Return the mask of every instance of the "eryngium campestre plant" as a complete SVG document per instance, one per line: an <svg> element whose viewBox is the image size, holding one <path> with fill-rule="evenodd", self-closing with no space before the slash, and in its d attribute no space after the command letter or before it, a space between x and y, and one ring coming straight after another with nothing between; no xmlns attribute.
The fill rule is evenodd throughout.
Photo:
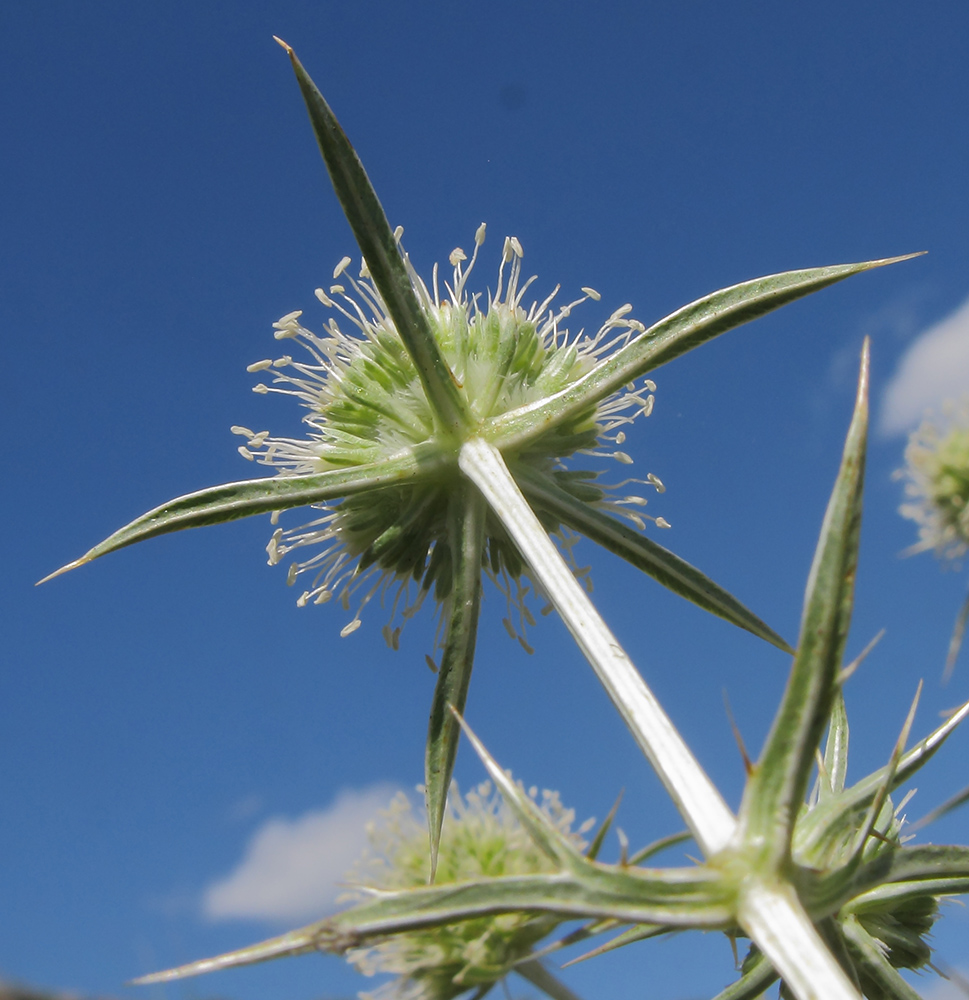
<svg viewBox="0 0 969 1000"><path fill-rule="evenodd" d="M618 864L603 864L581 851L468 733L492 780L553 869L549 872L465 878L455 883L380 891L376 897L335 916L245 949L143 979L151 982L317 950L341 954L393 938L508 914L521 918L586 919L585 936L619 926L627 926L606 948L688 928L723 931L732 939L749 936L753 944L737 980L718 1000L752 1000L780 978L784 995L809 1000L855 1000L863 993L872 1000L912 1000L916 995L898 971L925 967L931 954L927 936L938 913L938 898L969 892L969 848L958 846L910 846L902 834L904 819L889 797L924 765L969 712L969 702L926 739L905 751L915 711L914 703L886 766L851 786L846 784L848 731L841 689L855 666L842 667L856 576L866 446L868 357L866 343L854 414L808 580L800 640L784 694L758 762L751 766L738 817L702 792L697 810L676 799L706 859L688 868L645 868L623 855ZM541 988L559 997L554 981ZM814 791L808 792L811 773L816 768ZM425 956L434 952L424 936ZM695 777L705 778L694 761Z"/></svg>
<svg viewBox="0 0 969 1000"><path fill-rule="evenodd" d="M318 472L227 484L182 497L145 514L63 569L69 569L127 544L174 530L366 494L378 505L382 491L449 481L446 536L451 565L439 674L432 704L425 761L426 802L431 838L432 878L458 736L456 719L465 704L475 645L490 509L567 625L679 809L711 868L696 875L679 872L636 880L638 895L622 912L628 922L680 922L678 926L738 925L746 930L802 1000L853 1000L857 994L819 935L786 870L793 818L823 726L843 641L845 602L830 606L830 594L851 586L867 411L867 359L843 465L822 534L792 680L794 693L786 699L740 818L734 816L554 547L535 511L601 543L699 605L788 650L787 644L734 599L693 568L599 508L601 496L582 500L555 481L559 452L528 462L533 447L557 427L574 437L576 422L594 417L602 402L659 366L726 330L844 278L901 258L787 272L749 281L708 295L635 334L558 391L488 417L476 415L464 386L453 371L370 182L330 108L286 45L323 156L382 305L412 363L434 424L428 436L376 461ZM271 957L281 947L278 942L247 953ZM561 861L573 849L547 847ZM519 899L507 912L535 908Z"/></svg>
<svg viewBox="0 0 969 1000"><path fill-rule="evenodd" d="M363 602L394 581L420 581L413 603L396 590L391 611L411 612L431 588L442 603L438 678L431 709L424 768L432 842L440 829L459 733L448 706L464 711L470 681L480 607L482 570L501 580L520 617L505 627L521 638L530 619L518 581L523 572L536 573L507 514L508 500L523 494L540 529L585 534L689 600L787 651L787 643L714 581L637 531L636 499L609 493L597 480L598 469L566 470L561 460L578 452L627 459L620 449L625 423L651 406L651 370L721 333L813 292L889 260L785 272L713 292L645 329L619 309L590 340L566 336L560 325L572 306L551 310L551 299L525 310L520 279L521 246L510 237L504 244L500 285L486 303L465 292L464 251L452 252L453 282L441 295L435 273L429 289L407 261L355 152L329 107L289 47L290 56L330 178L363 254L362 278L353 281L355 299L339 284L321 297L357 327L353 337L332 320L323 336L308 332L291 313L276 325L283 340L295 336L310 350L310 360L266 359L252 367L276 372L274 389L296 393L308 407L309 439L275 439L239 426L247 441L242 453L277 468L278 477L220 485L175 499L136 519L58 573L122 547L167 532L297 507L342 502L296 532L274 534L270 559L310 546L323 546L290 569L291 578L312 573L303 601L349 598L373 574ZM400 633L389 623L384 636L396 646ZM542 589L561 612L563 603L543 582ZM613 649L614 640L602 633L600 648ZM344 259L335 272L341 278L349 262ZM355 615L343 632L357 628Z"/></svg>

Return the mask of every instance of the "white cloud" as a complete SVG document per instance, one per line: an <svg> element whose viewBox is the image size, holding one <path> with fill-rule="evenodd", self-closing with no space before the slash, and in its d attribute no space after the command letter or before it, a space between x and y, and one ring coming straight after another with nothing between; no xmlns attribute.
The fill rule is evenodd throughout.
<svg viewBox="0 0 969 1000"><path fill-rule="evenodd" d="M319 918L331 909L340 890L338 884L365 847L365 824L388 805L397 788L384 784L358 790L341 791L328 808L308 812L297 818L274 817L265 821L252 836L242 860L230 874L208 886L202 900L204 914L212 920L245 919L298 922Z"/></svg>
<svg viewBox="0 0 969 1000"><path fill-rule="evenodd" d="M883 393L880 423L881 432L889 436L902 433L916 426L927 408L938 409L944 397L957 398L969 391L969 299L954 312L918 336L902 357L895 374Z"/></svg>

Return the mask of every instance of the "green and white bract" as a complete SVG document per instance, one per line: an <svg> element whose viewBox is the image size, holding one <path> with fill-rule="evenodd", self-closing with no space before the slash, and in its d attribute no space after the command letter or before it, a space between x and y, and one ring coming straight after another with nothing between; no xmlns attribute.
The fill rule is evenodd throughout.
<svg viewBox="0 0 969 1000"><path fill-rule="evenodd" d="M249 371L271 373L272 385L257 384L256 393L277 392L297 397L306 409L307 438L279 438L234 426L248 440L239 450L244 457L276 469L281 476L297 476L377 463L418 445L454 455L443 474L352 496L335 506L321 505L322 516L293 530L277 529L268 546L270 565L299 550L315 550L289 567L288 584L307 573L310 581L297 601L300 606L340 598L345 608L359 590L358 611L341 633L347 635L360 625L359 610L378 593L384 597L395 582L390 618L412 616L432 588L439 603L450 595L452 566L446 524L447 497L459 475L454 444L443 434L414 365L364 265L357 279L348 274L349 256L334 269L334 285L315 291L320 302L333 312L321 336L301 325L301 312L290 313L274 324L276 340L299 340L309 359L284 356L250 365ZM514 236L505 239L496 289L483 304L480 295L467 293L467 282L486 234L484 223L477 229L471 259L459 248L450 253L453 275L442 296L436 266L429 289L404 255L405 266L437 342L478 429L497 416L543 400L576 382L602 359L645 330L625 305L612 314L594 336L572 335L562 325L575 307L600 295L587 287L580 298L556 309L551 305L560 288L525 309L523 299L534 278L521 282L522 247ZM652 409L655 384L647 378L564 421L555 422L506 460L536 467L576 498L625 517L641 529L646 518L665 528L667 521L642 514L643 497L614 493L632 481L664 490L657 476L605 486L594 471L565 469L562 460L577 454L631 464L622 448L625 426ZM524 643L525 626L534 622L525 604L527 569L494 515L488 517L484 567L517 610L518 623L508 629ZM547 514L542 525L570 547L575 536ZM386 626L385 637L396 648L400 630ZM419 585L413 601L407 591L411 581Z"/></svg>

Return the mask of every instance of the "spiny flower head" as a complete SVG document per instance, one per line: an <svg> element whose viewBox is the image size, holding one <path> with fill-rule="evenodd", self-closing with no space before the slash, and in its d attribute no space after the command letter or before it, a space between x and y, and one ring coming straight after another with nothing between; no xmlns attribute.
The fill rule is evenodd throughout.
<svg viewBox="0 0 969 1000"><path fill-rule="evenodd" d="M886 796L872 825L872 831L858 851L859 832L868 821L869 805L846 810L834 823L827 824L815 814L825 805L828 816L837 807L838 799L845 797L844 790L832 785L831 777L822 773L812 799L803 810L794 834L793 857L804 869L817 873L844 873L846 883L858 864L875 866L880 862L888 863L899 848L914 838L903 833L906 822L904 809L916 791L912 788L897 806ZM895 896L890 892L876 889L845 902L835 917L836 925L851 919L857 920L867 933L878 942L885 956L893 967L915 970L925 967L930 961L932 951L927 939L939 914L938 898L929 891ZM819 793L823 783L828 795Z"/></svg>
<svg viewBox="0 0 969 1000"><path fill-rule="evenodd" d="M958 560L969 548L969 396L960 401L945 401L941 423L928 417L911 435L905 452L906 466L897 474L906 480L905 493L910 499L899 507L900 514L918 523L920 540L910 551L933 549L939 557Z"/></svg>
<svg viewBox="0 0 969 1000"><path fill-rule="evenodd" d="M799 812L792 836L791 859L799 870L800 890L811 911L826 918L825 937L851 965L866 997L894 996L879 978L878 965L885 962L893 969L921 970L931 965L930 933L940 914L940 897L963 889L958 879L947 885L942 857L921 861L922 871L915 875L918 862L905 867L905 855L919 857L919 848L905 847L915 837L907 832L904 811L916 790L911 788L896 806L888 794L902 772L912 773L932 755L924 750L940 731L909 753L915 763L901 755L914 713L914 704L890 764L851 786L846 785L849 732L843 697L839 692L832 707L824 756L818 754L818 773L812 793ZM742 971L750 973L761 952L753 946Z"/></svg>
<svg viewBox="0 0 969 1000"><path fill-rule="evenodd" d="M523 912L485 917L397 935L347 953L348 960L367 976L388 972L398 977L372 993L361 993L361 998L387 1000L449 1000L471 988L494 984L531 953L533 946L555 928L556 919ZM554 872L556 866L536 845L502 797L488 781L463 796L453 785L439 849L436 885L484 878ZM347 877L375 891L417 888L427 884L429 856L426 826L415 817L406 797L401 792L368 830L370 849ZM586 845L581 836L594 823L589 820L573 833L574 811L563 807L557 792L532 788L528 792L551 824L580 849Z"/></svg>
<svg viewBox="0 0 969 1000"><path fill-rule="evenodd" d="M349 274L350 257L345 257L334 271L334 284L315 295L332 313L321 335L301 325L301 312L290 313L274 324L276 340L297 340L307 354L259 361L248 370L272 374L272 383L256 385L255 392L294 395L306 409L306 438L280 438L234 426L233 431L247 438L239 453L288 477L374 464L418 445L453 452L425 394L419 374L363 263L358 279ZM465 287L486 234L484 223L476 231L471 259L460 248L451 252L452 279L441 294L436 265L429 289L404 255L405 266L433 334L478 427L497 416L537 402L569 386L645 327L629 317L629 304L613 313L594 336L571 335L563 325L573 308L600 295L588 287L577 300L555 309L552 304L560 288L526 308L522 301L534 278L521 282L522 247L514 236L505 239L496 289L484 301ZM439 603L450 595L452 566L446 522L447 499L459 476L455 459L441 475L348 497L335 506L323 505L319 518L287 532L277 528L267 548L271 565L298 550L313 552L289 566L289 584L305 574L309 580L297 603L323 603L337 596L348 610L351 596L361 590L357 614L342 632L346 635L360 625L359 608L396 583L391 616L411 617L432 587ZM565 469L561 461L578 453L628 464L632 461L621 449L626 424L652 410L654 383L648 379L554 424L506 459L539 469L575 498L622 515L641 528L647 518L663 528L668 523L635 510L647 502L640 497L611 494L631 481L609 487L597 481L598 471ZM488 515L484 567L518 610L518 624L508 629L524 641L525 625L534 623L523 600L529 588L520 582L526 568L496 517ZM538 509L544 527L569 545L575 539L556 519ZM400 630L386 626L385 637L396 648ZM644 482L662 492L662 482L651 474ZM418 584L416 598L409 598L408 583Z"/></svg>

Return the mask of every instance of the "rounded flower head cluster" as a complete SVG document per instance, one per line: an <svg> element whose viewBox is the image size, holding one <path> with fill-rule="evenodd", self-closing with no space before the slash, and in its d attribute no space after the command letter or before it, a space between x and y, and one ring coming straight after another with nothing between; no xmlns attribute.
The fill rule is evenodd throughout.
<svg viewBox="0 0 969 1000"><path fill-rule="evenodd" d="M315 295L333 313L319 335L301 325L301 312L290 313L275 324L276 340L298 342L305 354L262 360L248 369L273 375L271 384L257 384L255 392L295 395L305 408L306 438L278 438L240 426L232 429L247 440L238 450L246 458L274 468L281 475L296 476L377 464L411 448L439 446L442 454L455 448L440 432L417 371L363 263L358 279L349 274L349 256L334 270L334 284ZM563 323L577 305L600 296L588 287L577 300L553 309L558 289L526 308L522 302L533 279L521 282L522 247L515 237L505 239L496 289L483 300L465 288L486 233L483 223L476 232L471 259L460 248L451 252L452 280L440 290L436 265L430 289L416 273L405 254L405 264L436 341L466 401L474 426L559 392L589 372L596 362L644 329L625 305L613 313L594 336L570 335ZM288 581L308 580L297 603L324 603L337 596L347 610L355 594L358 610L342 634L360 626L359 610L376 595L389 600L392 616L411 617L430 590L439 602L450 594L452 566L446 526L447 503L458 477L456 455L433 475L349 496L337 505L321 507L320 517L288 532L277 528L267 548L271 565L296 552L310 552L290 565ZM665 528L666 521L642 514L643 498L613 494L631 480L609 487L597 481L598 472L563 468L561 460L579 453L629 464L632 460L621 449L626 424L652 410L654 383L647 379L578 414L551 423L508 459L540 469L574 497L624 516L641 528L646 518ZM524 642L524 627L533 622L525 604L524 565L497 518L488 516L483 570L494 578L518 613L518 626L509 629ZM545 528L570 543L572 535L539 508ZM387 626L384 635L395 648L401 630ZM644 482L662 492L662 483L651 474Z"/></svg>
<svg viewBox="0 0 969 1000"><path fill-rule="evenodd" d="M909 500L900 506L900 513L918 523L920 540L911 551L934 550L941 557L958 560L969 547L969 396L956 403L949 401L944 405L942 425L928 418L910 437L905 453L906 465L898 474L906 480L905 491Z"/></svg>
<svg viewBox="0 0 969 1000"><path fill-rule="evenodd" d="M449 1000L472 988L490 986L511 971L516 962L528 957L536 943L549 934L559 922L555 917L516 913L478 918L444 926L397 934L364 948L349 950L347 957L364 975L391 974L397 977L374 992L360 994L367 1000ZM462 796L453 785L440 844L435 884L442 885L480 878L549 872L555 869L488 781ZM347 878L374 891L408 889L427 885L429 850L426 826L415 816L406 797L401 792L377 821L368 826L369 849ZM563 807L557 792L528 790L554 825L581 849L586 845L581 836L594 823L590 819L573 834L574 812Z"/></svg>

